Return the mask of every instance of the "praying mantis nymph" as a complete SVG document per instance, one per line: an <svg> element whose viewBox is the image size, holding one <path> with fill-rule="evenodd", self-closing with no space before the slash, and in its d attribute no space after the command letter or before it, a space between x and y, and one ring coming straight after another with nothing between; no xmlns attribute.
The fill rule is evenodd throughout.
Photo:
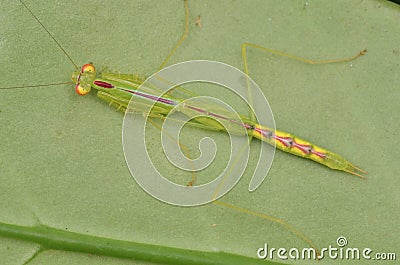
<svg viewBox="0 0 400 265"><path fill-rule="evenodd" d="M190 115L189 112L207 115L211 119L202 119L194 118L193 121L203 128L223 131L225 128L211 118L228 120L246 129L248 134L258 139L271 144L275 144L277 148L286 152L312 160L333 169L341 170L362 178L364 177L357 171L364 173L366 172L355 166L341 156L295 136L292 134L277 130L255 123L248 118L244 118L240 121L232 120L228 114L215 113L204 107L188 105L186 107L188 111L182 110L184 114ZM156 102L151 114L154 115L166 116L174 106L179 104L181 100L168 95L161 97L156 96L157 94L137 92L136 89L140 86L143 81L139 78L132 75L126 75L107 73L96 74L95 67L91 64L85 64L80 71L73 72L72 79L76 84L75 89L78 94L83 96L89 93L91 89L97 90L98 97L117 107L120 111L126 111L129 103L132 100L142 103L147 100L149 104ZM216 108L210 106L212 110Z"/></svg>
<svg viewBox="0 0 400 265"><path fill-rule="evenodd" d="M182 100L168 95L159 98L150 91L147 93L141 93L135 92L145 79L135 75L127 74L106 73L108 72L97 73L93 65L89 64L79 67L66 52L61 45L45 27L26 5L21 1L25 7L54 41L75 67L76 71L72 75L72 80L75 84L75 89L78 94L83 96L89 93L91 89L97 90L98 97L108 102L119 110L126 111L130 100L141 102L141 104L150 104L155 103L156 107L152 109L151 115L159 117L166 116L175 105ZM340 155L318 146L306 140L300 138L290 133L272 129L265 125L261 125L244 116L243 121L234 121L246 129L248 134L260 140L274 145L281 150L304 158L309 159L335 170L340 170L351 174L361 178L365 177L361 174L367 172L354 165ZM320 64L346 62L356 59L364 54L366 50L361 51L355 56L343 59L336 60L314 61L291 55L250 43L244 43L242 46L242 53L246 75L248 72L248 68L246 56L246 51L247 47L255 48L307 63L312 64ZM195 106L187 106L193 111L199 113L208 113L209 119L194 119L192 124L213 130L224 130L224 127L211 119L216 118L219 113L214 113L208 110L206 105L199 108ZM169 54L161 65L159 69L163 68L179 46L180 46L188 34L189 23L188 20L189 13L187 0L184 1L185 6L186 22L185 31L176 45Z"/></svg>
<svg viewBox="0 0 400 265"><path fill-rule="evenodd" d="M98 97L104 100L121 111L129 111L128 106L131 99L138 103L136 111L140 110L140 104L150 104L155 103L155 108L153 108L152 116L161 118L167 115L174 105L178 104L183 99L174 97L168 93L161 97L155 96L150 89L144 93L137 93L136 89L143 83L144 79L138 76L130 74L122 74L103 72L96 72L95 67L91 64L86 64L79 68L49 31L44 26L41 22L22 1L20 1L58 46L71 62L76 69L72 76L76 92L80 95L87 95L91 89L97 90ZM277 130L273 130L266 125L261 125L244 115L240 121L235 121L235 126L240 126L246 129L249 135L268 143L275 144L277 148L289 153L312 160L330 168L346 172L362 178L365 177L360 173L366 173L365 171L355 166L338 154L329 151L291 134ZM224 131L223 127L213 120L217 116L229 118L230 113L220 113L212 106L187 106L192 112L205 113L210 117L207 119L193 119L192 125L206 129ZM269 49L250 43L245 43L242 47L242 53L245 66L245 72L248 73L246 54L246 50L248 47L262 50L308 63L339 63L353 60L363 55L365 50L352 57L338 60L330 60L318 62L308 60ZM186 23L185 30L181 38L161 65L160 68L165 66L178 47L182 44L188 33L189 24L188 19L189 14L188 7L188 0L183 1L185 5ZM268 217L263 214L262 218L268 219L281 224L294 233L312 245L308 239L292 227L280 219ZM218 201L214 202L215 203L238 211L260 216L259 214L234 206ZM191 112L188 112L182 112L186 114Z"/></svg>

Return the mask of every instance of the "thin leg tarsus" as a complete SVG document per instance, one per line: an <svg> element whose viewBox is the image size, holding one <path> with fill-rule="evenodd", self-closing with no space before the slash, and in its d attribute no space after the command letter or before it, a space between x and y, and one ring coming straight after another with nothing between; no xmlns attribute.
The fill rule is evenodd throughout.
<svg viewBox="0 0 400 265"><path fill-rule="evenodd" d="M286 53L276 50L264 47L256 44L250 43L243 43L242 46L242 54L244 62L246 75L248 72L247 57L246 53L247 47L251 47L257 49L274 54L291 59L303 62L309 64L316 65L323 64L338 63L351 61L356 59L363 55L367 52L367 48L357 53L356 55L349 57L338 59L317 60L313 60L294 55Z"/></svg>
<svg viewBox="0 0 400 265"><path fill-rule="evenodd" d="M223 202L219 200L214 200L213 203L236 211L248 214L262 218L279 224L281 225L289 231L304 241L313 248L316 252L317 257L319 257L320 253L318 249L314 243L307 237L304 234L282 219L278 218L265 214L254 211L227 203Z"/></svg>
<svg viewBox="0 0 400 265"><path fill-rule="evenodd" d="M174 48L173 48L167 56L159 67L158 70L160 70L165 67L169 60L173 55L177 49L183 42L188 35L189 27L189 15L188 0L184 0L185 16L185 29L181 37L178 41Z"/></svg>

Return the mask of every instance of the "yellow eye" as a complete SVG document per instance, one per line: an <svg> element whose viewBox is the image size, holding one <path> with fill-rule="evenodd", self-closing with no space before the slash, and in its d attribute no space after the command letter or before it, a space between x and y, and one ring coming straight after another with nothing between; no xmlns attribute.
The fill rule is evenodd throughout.
<svg viewBox="0 0 400 265"><path fill-rule="evenodd" d="M81 71L82 73L87 72L95 72L95 67L91 64L86 64L82 66Z"/></svg>
<svg viewBox="0 0 400 265"><path fill-rule="evenodd" d="M75 89L76 93L82 96L86 95L90 92L91 88L90 86L86 87L85 87L80 84L76 84Z"/></svg>

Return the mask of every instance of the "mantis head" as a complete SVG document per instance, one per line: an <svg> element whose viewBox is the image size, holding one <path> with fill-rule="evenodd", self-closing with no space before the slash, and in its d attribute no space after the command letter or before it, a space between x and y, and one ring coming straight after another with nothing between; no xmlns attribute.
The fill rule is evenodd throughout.
<svg viewBox="0 0 400 265"><path fill-rule="evenodd" d="M95 67L91 64L86 64L84 65L83 65L80 71L76 71L73 73L71 78L74 83L75 81L75 89L76 93L82 96L83 96L89 93L91 89L91 86L93 82L96 75Z"/></svg>

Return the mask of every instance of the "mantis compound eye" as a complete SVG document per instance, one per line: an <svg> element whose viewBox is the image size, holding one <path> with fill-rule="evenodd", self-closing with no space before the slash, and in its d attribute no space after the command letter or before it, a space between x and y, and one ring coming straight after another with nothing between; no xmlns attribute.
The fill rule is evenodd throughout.
<svg viewBox="0 0 400 265"><path fill-rule="evenodd" d="M82 96L86 95L90 92L91 88L91 86L89 85L83 85L79 83L77 85L76 83L75 89L76 93Z"/></svg>
<svg viewBox="0 0 400 265"><path fill-rule="evenodd" d="M82 66L81 71L82 73L89 72L95 72L95 67L91 64L86 64Z"/></svg>

